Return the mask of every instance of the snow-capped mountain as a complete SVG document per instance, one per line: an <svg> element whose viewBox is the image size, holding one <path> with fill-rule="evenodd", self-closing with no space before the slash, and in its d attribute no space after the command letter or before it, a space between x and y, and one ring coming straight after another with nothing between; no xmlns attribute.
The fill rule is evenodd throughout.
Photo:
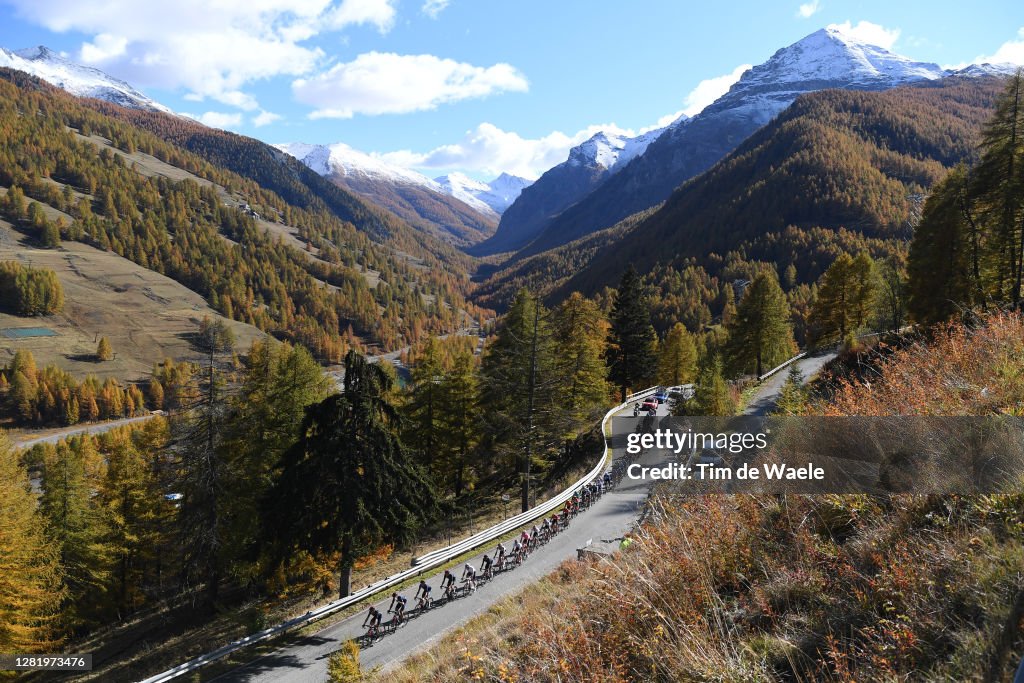
<svg viewBox="0 0 1024 683"><path fill-rule="evenodd" d="M525 246L542 233L558 215L587 195L607 179L645 151L650 144L667 130L683 124L688 118L684 114L668 126L649 131L633 138L616 132L600 131L570 150L566 161L548 170L532 185L524 190L502 215L497 231L490 239L474 247L472 253L485 255L517 250Z"/></svg>
<svg viewBox="0 0 1024 683"><path fill-rule="evenodd" d="M441 191L440 185L426 176L402 167L387 163L375 157L357 150L343 143L324 145L301 143L285 143L274 146L298 159L320 175L335 175L343 177L363 178L381 181L418 186L437 192Z"/></svg>
<svg viewBox="0 0 1024 683"><path fill-rule="evenodd" d="M125 82L110 76L100 70L75 63L44 46L14 51L0 47L0 67L7 67L29 73L76 96L97 98L130 108L167 113L172 113L170 109L146 96Z"/></svg>
<svg viewBox="0 0 1024 683"><path fill-rule="evenodd" d="M663 127L634 137L600 131L586 141L571 149L566 163L573 165L582 165L595 164L611 171L623 167L630 161L644 152L652 141L662 134L667 129ZM683 116L677 123L688 117Z"/></svg>
<svg viewBox="0 0 1024 683"><path fill-rule="evenodd" d="M472 179L464 174L456 172L433 179L441 186L442 191L463 202L483 213L492 213L497 216L503 213L516 199L524 189L533 183L528 179L504 173L488 183Z"/></svg>
<svg viewBox="0 0 1024 683"><path fill-rule="evenodd" d="M942 78L951 74L937 65L918 62L848 36L832 27L817 31L778 51L764 63L747 70L728 92L684 124L671 126L620 172L609 175L599 186L555 217L545 229L520 255L524 256L554 247L615 223L630 215L664 201L674 189L690 178L706 170L789 105L801 94L829 88L871 90L880 90L915 82ZM517 208L514 204L503 218L498 233Z"/></svg>
<svg viewBox="0 0 1024 683"><path fill-rule="evenodd" d="M481 241L493 233L500 213L518 195L517 184L530 184L525 180L504 174L490 184L473 180L462 174L454 174L434 180L414 171L386 162L341 143L322 145L299 143L275 144L278 149L298 159L313 171L393 212L415 227L436 235L458 246L467 246Z"/></svg>
<svg viewBox="0 0 1024 683"><path fill-rule="evenodd" d="M993 64L988 62L980 64L971 64L966 67L959 69L950 71L949 74L954 76L975 77L983 77L992 76L1003 77L1013 75L1020 66L1010 63L999 63Z"/></svg>

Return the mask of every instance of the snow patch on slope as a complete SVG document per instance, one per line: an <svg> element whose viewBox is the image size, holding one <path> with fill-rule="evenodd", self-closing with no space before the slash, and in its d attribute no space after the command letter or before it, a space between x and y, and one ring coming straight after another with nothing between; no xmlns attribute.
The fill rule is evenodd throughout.
<svg viewBox="0 0 1024 683"><path fill-rule="evenodd" d="M168 113L173 113L170 109L146 96L127 83L94 68L76 64L44 46L14 51L0 47L0 67L7 67L31 74L76 96L97 98L131 108Z"/></svg>

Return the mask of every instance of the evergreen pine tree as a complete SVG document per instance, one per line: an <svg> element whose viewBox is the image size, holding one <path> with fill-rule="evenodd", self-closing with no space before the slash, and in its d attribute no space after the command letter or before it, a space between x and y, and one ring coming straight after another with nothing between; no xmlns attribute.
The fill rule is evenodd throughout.
<svg viewBox="0 0 1024 683"><path fill-rule="evenodd" d="M550 326L550 313L524 288L517 295L507 314L502 319L494 339L486 348L481 369L481 415L488 438L488 447L517 464L521 477L523 510L527 509L531 474L534 461L559 443L556 427L557 411L556 398L558 388L555 367L555 353Z"/></svg>
<svg viewBox="0 0 1024 683"><path fill-rule="evenodd" d="M736 318L730 326L727 350L731 372L738 374L753 371L758 377L766 370L785 360L795 349L792 333L788 303L779 285L774 271L766 271L758 274L746 289L738 307Z"/></svg>
<svg viewBox="0 0 1024 683"><path fill-rule="evenodd" d="M974 240L979 237L972 234L964 212L962 199L967 181L966 170L959 166L935 187L925 203L922 217L910 246L907 263L908 313L915 321L930 324L951 318L962 308L969 308L983 303L984 299L978 295L983 286L980 280L980 247L975 249Z"/></svg>
<svg viewBox="0 0 1024 683"><path fill-rule="evenodd" d="M57 445L51 459L45 462L40 507L46 519L50 537L58 551L67 598L65 614L69 626L73 628L99 621L100 611L107 599L114 550L109 543L109 521L99 499L94 495L98 491L104 465L91 436L74 437Z"/></svg>
<svg viewBox="0 0 1024 683"><path fill-rule="evenodd" d="M694 398L687 402L679 404L676 411L681 414L691 414L707 416L729 416L734 415L736 408L728 385L724 378L721 359L717 355L710 358L701 370L696 383Z"/></svg>
<svg viewBox="0 0 1024 683"><path fill-rule="evenodd" d="M616 293L610 318L611 325L605 353L610 378L619 388L622 402L631 388L636 388L643 381L653 374L655 361L653 354L655 335L651 322L650 313L641 280L631 263L623 275Z"/></svg>
<svg viewBox="0 0 1024 683"><path fill-rule="evenodd" d="M345 357L344 391L309 407L300 431L301 439L282 456L276 481L264 499L265 538L283 541L278 552L285 557L296 547L314 553L337 553L341 596L349 595L352 569L356 559L377 549L383 543L399 543L409 540L419 525L437 513L436 495L427 478L399 437L399 412L384 398L391 389L390 381L382 370L351 350Z"/></svg>
<svg viewBox="0 0 1024 683"><path fill-rule="evenodd" d="M556 350L555 355L558 401L564 421L563 430L571 432L597 411L605 411L608 401L609 389L606 377L607 367L602 357L608 326L601 311L594 302L574 291L554 312L553 331Z"/></svg>
<svg viewBox="0 0 1024 683"><path fill-rule="evenodd" d="M442 427L442 455L444 464L441 470L450 479L452 492L457 499L462 494L468 482L473 454L480 438L479 429L480 422L477 415L478 385L474 357L471 351L465 350L457 353L441 387Z"/></svg>
<svg viewBox="0 0 1024 683"><path fill-rule="evenodd" d="M804 377L797 363L792 363L789 368L785 382L780 392L774 413L782 415L792 415L799 414L806 401L806 391L804 387Z"/></svg>
<svg viewBox="0 0 1024 683"><path fill-rule="evenodd" d="M676 323L669 331L659 350L658 367L658 380L674 386L694 382L697 366L697 350L692 336L682 323Z"/></svg>

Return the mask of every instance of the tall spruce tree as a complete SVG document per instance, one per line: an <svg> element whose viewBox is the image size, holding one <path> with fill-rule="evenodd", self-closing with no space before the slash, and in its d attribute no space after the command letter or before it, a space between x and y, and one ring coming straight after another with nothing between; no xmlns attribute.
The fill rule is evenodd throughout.
<svg viewBox="0 0 1024 683"><path fill-rule="evenodd" d="M411 372L412 385L404 408L407 420L407 442L414 447L420 460L435 479L440 473L436 471L434 462L438 454L438 448L443 429L442 420L444 416L441 401L442 385L445 379L445 371L442 360L439 340L431 336L424 344L417 356Z"/></svg>
<svg viewBox="0 0 1024 683"><path fill-rule="evenodd" d="M957 315L968 315L972 308L1021 304L1024 294L1024 105L1024 73L1019 69L1008 81L1006 88L997 102L996 111L984 131L980 149L980 160L973 169L958 167L936 186L926 203L921 222L914 235L908 259L909 312L914 320L925 323L935 323Z"/></svg>
<svg viewBox="0 0 1024 683"><path fill-rule="evenodd" d="M231 559L241 558L246 548L259 543L260 524L259 511L260 500L271 485L274 471L282 454L299 440L299 429L307 407L324 399L329 393L330 383L320 366L306 348L268 340L256 340L247 354L238 392L231 398L225 426L223 454L228 475L225 482L225 499L231 504L225 509L228 532L225 539L225 556Z"/></svg>
<svg viewBox="0 0 1024 683"><path fill-rule="evenodd" d="M629 388L635 388L655 372L654 348L656 337L652 326L649 307L641 279L631 263L623 275L615 295L610 318L611 323L605 355L611 381L617 385L620 391L621 400L625 401Z"/></svg>
<svg viewBox="0 0 1024 683"><path fill-rule="evenodd" d="M967 182L966 168L958 167L936 186L926 201L920 222L910 246L907 264L908 313L917 322L931 324L951 318L960 310L983 304L985 300L981 276L979 235L973 234L963 200Z"/></svg>
<svg viewBox="0 0 1024 683"><path fill-rule="evenodd" d="M106 603L115 551L110 542L109 518L100 498L96 496L105 465L94 445L93 437L85 435L62 441L44 464L43 491L41 509L47 521L49 535L58 550L66 592L65 616L69 627L76 628L99 621L102 607Z"/></svg>
<svg viewBox="0 0 1024 683"><path fill-rule="evenodd" d="M754 372L758 377L767 369L786 359L795 349L790 321L790 313L788 303L773 270L760 272L747 287L737 308L737 314L729 329L727 348L730 371L735 374Z"/></svg>
<svg viewBox="0 0 1024 683"><path fill-rule="evenodd" d="M984 131L980 147L981 157L973 175L971 193L976 217L984 226L990 246L990 276L993 296L997 301L1019 303L1022 297L1022 275L1024 259L1024 172L1024 70L1019 69L1009 80L1005 90L997 102L996 111Z"/></svg>
<svg viewBox="0 0 1024 683"><path fill-rule="evenodd" d="M517 463L521 479L521 503L525 512L529 505L531 480L534 463L558 444L556 424L558 379L555 369L555 351L551 331L550 314L531 293L523 288L517 295L508 312L501 321L494 340L486 347L481 370L481 417L485 422L490 448Z"/></svg>
<svg viewBox="0 0 1024 683"><path fill-rule="evenodd" d="M838 256L822 276L817 297L812 308L811 318L816 334L815 341L819 343L844 339L868 323L870 314L876 297L877 285L877 276L873 260L864 251L855 258L844 252Z"/></svg>
<svg viewBox="0 0 1024 683"><path fill-rule="evenodd" d="M203 371L194 375L193 397L189 410L179 417L175 425L175 452L179 459L178 491L182 494L179 523L183 553L183 577L187 583L205 583L208 606L213 606L218 599L220 584L226 572L227 559L224 550L229 541L228 506L229 476L228 459L224 450L229 405L225 391L225 378L233 345L233 336L221 319L215 322L206 317L200 325L197 344L205 356Z"/></svg>
<svg viewBox="0 0 1024 683"><path fill-rule="evenodd" d="M463 493L469 481L475 450L480 438L480 423L476 410L479 389L474 356L470 350L463 350L456 353L452 361L452 365L441 386L442 426L442 475L450 481L453 495L457 498Z"/></svg>
<svg viewBox="0 0 1024 683"><path fill-rule="evenodd" d="M296 548L315 553L338 554L339 592L342 598L350 593L351 573L356 560L385 544L407 542L423 522L434 517L438 509L436 495L425 472L418 465L399 437L399 413L386 399L392 382L383 371L352 350L344 359L344 391L309 407L302 425L300 440L282 456L274 485L265 496L263 506L264 538L278 540L278 554L284 558Z"/></svg>

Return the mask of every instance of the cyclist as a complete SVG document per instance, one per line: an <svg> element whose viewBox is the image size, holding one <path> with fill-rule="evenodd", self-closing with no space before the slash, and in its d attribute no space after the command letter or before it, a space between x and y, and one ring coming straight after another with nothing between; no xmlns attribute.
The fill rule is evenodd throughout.
<svg viewBox="0 0 1024 683"><path fill-rule="evenodd" d="M500 570L504 568L504 564L506 557L506 550L503 543L499 542L494 553L494 562L496 569Z"/></svg>
<svg viewBox="0 0 1024 683"><path fill-rule="evenodd" d="M545 541L549 539L551 534L551 526L550 522L548 518L544 518L540 530Z"/></svg>
<svg viewBox="0 0 1024 683"><path fill-rule="evenodd" d="M476 588L476 571L474 567L466 562L462 576L462 583L467 584L469 591L474 592Z"/></svg>
<svg viewBox="0 0 1024 683"><path fill-rule="evenodd" d="M363 628L367 629L367 635L371 637L377 633L382 619L382 613L373 606L370 606L369 612L362 625Z"/></svg>
<svg viewBox="0 0 1024 683"><path fill-rule="evenodd" d="M517 565L521 563L523 558L522 555L523 550L519 539L515 539L510 555L510 559Z"/></svg>
<svg viewBox="0 0 1024 683"><path fill-rule="evenodd" d="M604 489L606 490L610 489L612 477L610 472L605 472L603 479L604 485Z"/></svg>
<svg viewBox="0 0 1024 683"><path fill-rule="evenodd" d="M417 601L419 609L426 609L431 600L430 595L432 588L423 580L421 580L414 597Z"/></svg>
<svg viewBox="0 0 1024 683"><path fill-rule="evenodd" d="M488 579L492 578L493 574L492 569L493 562L487 553L482 557L480 572L483 578Z"/></svg>
<svg viewBox="0 0 1024 683"><path fill-rule="evenodd" d="M388 611L388 613L394 612L398 624L402 624L404 617L404 613L407 603L407 598L395 592L393 592L391 606Z"/></svg>
<svg viewBox="0 0 1024 683"><path fill-rule="evenodd" d="M456 579L455 575L453 573L446 569L443 576L441 584L441 589L444 595L449 599L454 598L454 586Z"/></svg>
<svg viewBox="0 0 1024 683"><path fill-rule="evenodd" d="M530 531L529 539L531 548L536 548L539 537L539 530L538 526L534 523Z"/></svg>

